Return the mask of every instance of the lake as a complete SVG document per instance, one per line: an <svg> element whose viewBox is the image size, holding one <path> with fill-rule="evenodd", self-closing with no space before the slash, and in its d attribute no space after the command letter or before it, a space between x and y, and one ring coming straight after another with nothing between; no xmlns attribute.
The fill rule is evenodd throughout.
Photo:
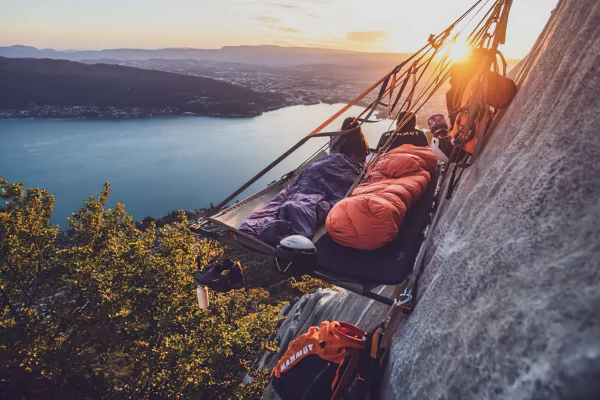
<svg viewBox="0 0 600 400"><path fill-rule="evenodd" d="M188 116L114 120L0 120L0 176L11 182L23 182L28 187L46 188L56 195L56 204L52 221L65 229L68 217L82 206L82 201L101 192L103 183L109 180L111 189L108 207L122 201L135 219L140 220L147 216L159 217L178 209L192 210L218 203L343 106L321 104L310 106L295 106L270 112L255 118L220 118ZM326 142L325 137L311 140L249 189L240 198L248 195L296 167ZM380 135L391 124L387 122L365 124L364 130L371 147L375 146ZM355 107L329 126L327 130L337 130L345 116L356 116L363 108Z"/></svg>

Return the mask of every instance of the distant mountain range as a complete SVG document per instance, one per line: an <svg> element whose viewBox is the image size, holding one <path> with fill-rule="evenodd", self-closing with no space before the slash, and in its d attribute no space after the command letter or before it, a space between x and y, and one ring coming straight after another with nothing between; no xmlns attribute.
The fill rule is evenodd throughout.
<svg viewBox="0 0 600 400"><path fill-rule="evenodd" d="M205 115L257 115L265 111L280 107L282 103L280 95L259 93L240 86L207 78L107 64L86 64L63 60L24 58L8 58L0 57L0 109L26 109L32 104L48 106L94 106L104 109L108 107L119 108L143 107L160 111L168 108L170 113L191 113Z"/></svg>
<svg viewBox="0 0 600 400"><path fill-rule="evenodd" d="M92 50L75 50L63 51L51 49L39 49L31 46L16 45L7 47L0 47L0 56L14 58L41 58L64 59L74 61L109 59L120 60L140 60L157 59L180 60L188 59L193 60L206 60L260 65L277 66L309 65L316 64L343 64L361 62L394 65L406 58L407 54L399 53L367 53L341 50L305 47L255 46L229 46L218 49L168 48L152 50L138 49L109 49L96 51Z"/></svg>

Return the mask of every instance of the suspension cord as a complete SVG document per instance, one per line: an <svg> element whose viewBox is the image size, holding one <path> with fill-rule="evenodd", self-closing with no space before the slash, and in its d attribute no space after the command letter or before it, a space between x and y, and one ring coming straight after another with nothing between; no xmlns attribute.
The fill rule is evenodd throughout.
<svg viewBox="0 0 600 400"><path fill-rule="evenodd" d="M436 36L431 35L427 44L420 49L367 89L311 132L274 161L262 170L229 196L217 205L209 210L207 214L214 215L235 198L305 143L312 137L317 135L319 132L381 85L381 89L375 101L370 104L359 116L360 119L367 112L367 117L360 121L360 124L369 119L385 95L393 90L394 85L387 86L391 77L396 74L412 61L412 66L419 63L432 49L434 53L429 56L427 61L424 63L426 66L414 83L411 92L415 92L416 86L424 75L434 56L438 53L439 49L445 47L448 43L447 39L451 31L471 13L475 9L481 4L484 3L482 7L475 15L477 15L481 10L490 0L479 0L447 28ZM415 73L412 67L402 74L401 77L405 75L410 76L409 72ZM409 121L405 121L397 126L396 132L404 126ZM363 170L363 174L373 162L373 160ZM393 84L401 81L395 78ZM419 96L419 98L415 104L420 100L423 96ZM436 90L442 85L436 85ZM373 158L377 160L380 154ZM404 103L404 106L408 100L408 96ZM426 98L430 99L433 93ZM398 99L402 94L398 93ZM389 139L393 138L392 134ZM504 0L496 0L499 2ZM441 82L443 83L447 77ZM418 109L424 105L422 104Z"/></svg>

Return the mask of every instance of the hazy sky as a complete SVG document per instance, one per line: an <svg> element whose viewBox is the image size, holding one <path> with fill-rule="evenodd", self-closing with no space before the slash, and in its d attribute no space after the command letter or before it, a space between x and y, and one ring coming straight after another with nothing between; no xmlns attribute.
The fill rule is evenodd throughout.
<svg viewBox="0 0 600 400"><path fill-rule="evenodd" d="M266 44L325 47L365 51L389 51L408 52L418 49L426 40L430 33L438 33L473 4L473 0L213 0L0 0L0 45L24 44L42 48L71 49L94 49L127 47L144 48L180 47L217 48L228 45L251 45ZM543 28L558 0L514 0L510 18L508 38L504 50L506 57L517 58L526 54Z"/></svg>

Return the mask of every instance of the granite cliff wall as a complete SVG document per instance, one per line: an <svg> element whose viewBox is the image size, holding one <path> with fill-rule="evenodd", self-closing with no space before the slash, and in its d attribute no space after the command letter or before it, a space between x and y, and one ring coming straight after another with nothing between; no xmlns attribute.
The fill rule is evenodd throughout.
<svg viewBox="0 0 600 400"><path fill-rule="evenodd" d="M383 399L600 399L600 161L600 2L596 0L561 0L530 54L513 73L519 86L519 93L503 117L474 167L467 170L452 199L445 203L427 255L425 271L420 282L419 303L415 311L396 331L382 389ZM322 290L294 305L280 331L284 347L290 339L323 320L345 320L369 330L381 320L386 307L352 294ZM264 398L276 398L271 390L267 390Z"/></svg>

